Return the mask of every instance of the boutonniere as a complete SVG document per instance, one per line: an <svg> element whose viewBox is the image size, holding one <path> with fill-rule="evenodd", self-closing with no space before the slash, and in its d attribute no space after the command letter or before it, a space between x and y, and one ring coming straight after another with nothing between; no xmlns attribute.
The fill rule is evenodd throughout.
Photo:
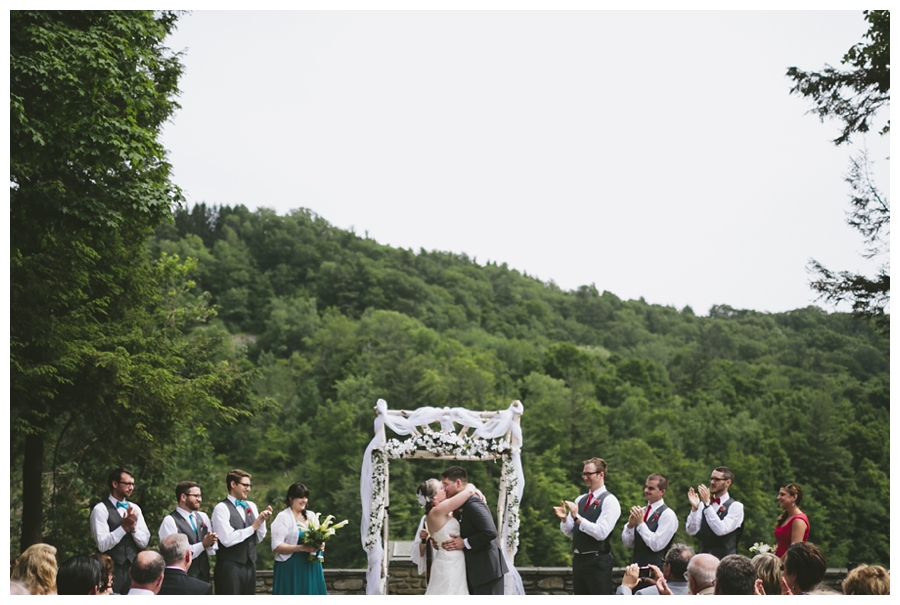
<svg viewBox="0 0 900 605"><path fill-rule="evenodd" d="M718 513L720 514L724 513L726 509L725 508L724 506L720 506L719 510L718 508Z"/></svg>
<svg viewBox="0 0 900 605"><path fill-rule="evenodd" d="M652 518L651 520L655 522L656 520L657 522L660 517L660 515L659 513L655 513Z"/></svg>

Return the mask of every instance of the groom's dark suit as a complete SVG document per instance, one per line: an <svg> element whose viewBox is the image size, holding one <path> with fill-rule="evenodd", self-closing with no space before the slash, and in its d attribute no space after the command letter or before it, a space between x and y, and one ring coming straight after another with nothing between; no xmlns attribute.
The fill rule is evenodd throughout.
<svg viewBox="0 0 900 605"><path fill-rule="evenodd" d="M471 594L503 594L503 576L508 570L497 539L497 530L487 505L478 496L473 496L463 504L460 520L460 537L467 540L469 547L464 550L465 557L468 589Z"/></svg>

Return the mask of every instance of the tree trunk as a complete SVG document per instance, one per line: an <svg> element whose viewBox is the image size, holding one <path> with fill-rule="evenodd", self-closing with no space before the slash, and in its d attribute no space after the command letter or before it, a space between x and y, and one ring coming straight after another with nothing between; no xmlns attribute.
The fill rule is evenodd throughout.
<svg viewBox="0 0 900 605"><path fill-rule="evenodd" d="M29 546L43 541L42 529L43 511L43 487L42 483L44 448L44 434L42 433L30 434L25 437L22 480L22 526L20 544L20 552L25 550Z"/></svg>

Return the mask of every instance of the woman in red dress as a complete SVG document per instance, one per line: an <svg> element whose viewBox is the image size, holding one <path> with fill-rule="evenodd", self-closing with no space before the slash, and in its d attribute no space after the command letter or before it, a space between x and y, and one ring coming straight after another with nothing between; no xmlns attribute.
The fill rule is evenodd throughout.
<svg viewBox="0 0 900 605"><path fill-rule="evenodd" d="M802 499L802 491L799 485L791 482L780 488L777 498L778 504L783 510L776 523L775 533L776 545L776 556L783 559L789 547L794 543L807 541L809 535L810 527L808 517L799 509L799 504Z"/></svg>

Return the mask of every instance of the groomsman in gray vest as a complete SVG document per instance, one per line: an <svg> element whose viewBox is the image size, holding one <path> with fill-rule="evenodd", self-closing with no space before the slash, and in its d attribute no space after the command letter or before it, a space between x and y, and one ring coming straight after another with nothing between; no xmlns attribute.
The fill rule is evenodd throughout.
<svg viewBox="0 0 900 605"><path fill-rule="evenodd" d="M672 545L674 536L678 528L678 518L674 511L665 504L663 497L668 487L667 477L660 474L652 474L646 480L643 492L644 497L647 502L647 507L632 506L628 521L622 532L622 542L626 548L633 548L632 563L645 568L652 564L661 570L664 565L664 556ZM656 583L652 576L639 583L638 590Z"/></svg>
<svg viewBox="0 0 900 605"><path fill-rule="evenodd" d="M185 534L187 537L192 556L190 568L186 571L188 575L206 582L210 582L210 565L209 556L214 555L216 550L217 534L211 531L211 522L205 513L200 510L202 502L202 494L200 486L195 482L183 481L177 484L175 491L177 502L177 506L175 510L163 518L158 534L161 541L168 536L177 533Z"/></svg>
<svg viewBox="0 0 900 605"><path fill-rule="evenodd" d="M686 520L686 533L691 536L698 536L700 540L700 548L698 552L712 554L720 560L731 554L736 554L739 541L743 531L744 509L742 503L730 497L728 490L736 477L729 467L719 466L711 472L709 489L704 485L699 485L696 493L692 486L687 493L692 509Z"/></svg>
<svg viewBox="0 0 900 605"><path fill-rule="evenodd" d="M607 463L600 458L592 458L584 462L582 476L588 491L573 501L562 501L561 506L553 508L561 522L560 529L565 535L573 538L573 583L574 595L612 595L612 576L613 558L610 547L609 538L621 513L620 505L616 497L606 490L605 483Z"/></svg>
<svg viewBox="0 0 900 605"><path fill-rule="evenodd" d="M130 470L120 467L111 472L107 479L110 490L110 496L96 504L90 514L91 531L99 552L109 555L114 560L113 591L119 594L127 594L131 584L129 571L138 553L147 547L150 537L150 533L140 507L132 502L127 501L135 487L134 475Z"/></svg>
<svg viewBox="0 0 900 605"><path fill-rule="evenodd" d="M236 469L227 474L226 481L228 492L227 498L216 505L212 515L212 527L218 538L214 583L216 595L254 595L256 588L256 545L263 540L267 533L266 520L272 513L271 505L261 512L255 504L246 499L252 487L251 476L242 470Z"/></svg>

